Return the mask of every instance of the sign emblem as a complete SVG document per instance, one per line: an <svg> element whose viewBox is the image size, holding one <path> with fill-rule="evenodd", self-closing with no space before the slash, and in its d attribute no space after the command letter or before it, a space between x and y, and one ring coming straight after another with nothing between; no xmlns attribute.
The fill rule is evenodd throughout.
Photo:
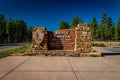
<svg viewBox="0 0 120 80"><path fill-rule="evenodd" d="M44 39L45 35L44 31L39 29L37 29L37 30L33 32L33 38L38 46L39 45L40 45Z"/></svg>

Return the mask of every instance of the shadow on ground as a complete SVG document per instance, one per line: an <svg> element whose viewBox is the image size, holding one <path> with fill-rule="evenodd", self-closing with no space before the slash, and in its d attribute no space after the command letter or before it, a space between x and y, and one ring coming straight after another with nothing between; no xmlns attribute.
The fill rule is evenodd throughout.
<svg viewBox="0 0 120 80"><path fill-rule="evenodd" d="M109 56L111 56L120 55L120 51L119 53L101 53L102 57Z"/></svg>

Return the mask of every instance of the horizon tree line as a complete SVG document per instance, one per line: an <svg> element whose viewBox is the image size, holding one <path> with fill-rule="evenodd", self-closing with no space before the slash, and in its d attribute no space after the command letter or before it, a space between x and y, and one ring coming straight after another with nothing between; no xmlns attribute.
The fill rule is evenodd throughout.
<svg viewBox="0 0 120 80"><path fill-rule="evenodd" d="M11 18L5 19L4 15L0 14L0 44L3 43L14 43L18 42L16 43L23 42L31 42L32 40L32 32L33 28L32 26L30 27L27 26L25 21L21 20L14 20ZM117 20L116 25L112 20L112 18L107 16L107 14L103 13L101 17L101 21L99 24L94 16L89 24L88 22L88 26L90 27L93 40L94 41L120 41L120 18L118 18L118 22ZM64 29L75 28L79 23L84 24L84 22L82 18L76 17L72 19L71 24L70 24L66 21L61 21L60 24L59 29Z"/></svg>
<svg viewBox="0 0 120 80"><path fill-rule="evenodd" d="M90 23L88 23L89 28L90 26L93 41L120 41L120 18L118 18L118 22L117 20L116 24L113 22L111 17L108 17L106 13L103 13L101 17L101 21L98 23L95 17L92 17L92 19ZM70 24L66 21L61 21L59 27L59 29L66 29L73 28L77 27L77 24L82 23L80 24L84 24L84 20L83 22L82 18L79 18L78 16L74 18L73 18L71 22L71 24Z"/></svg>
<svg viewBox="0 0 120 80"><path fill-rule="evenodd" d="M32 41L32 33L33 27L27 27L26 23L24 22L26 21L20 20L13 20L12 18L8 18L7 21L4 16L5 15L0 14L0 43L15 43L24 42L28 42Z"/></svg>

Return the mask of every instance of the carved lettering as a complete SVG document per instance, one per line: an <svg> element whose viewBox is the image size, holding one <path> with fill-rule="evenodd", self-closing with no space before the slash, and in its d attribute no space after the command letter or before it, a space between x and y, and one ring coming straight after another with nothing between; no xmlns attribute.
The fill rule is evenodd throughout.
<svg viewBox="0 0 120 80"><path fill-rule="evenodd" d="M64 30L58 30L52 33L51 32L51 36L49 36L49 43L50 49L59 49L72 50L74 49L75 41L75 30L73 29L68 29Z"/></svg>

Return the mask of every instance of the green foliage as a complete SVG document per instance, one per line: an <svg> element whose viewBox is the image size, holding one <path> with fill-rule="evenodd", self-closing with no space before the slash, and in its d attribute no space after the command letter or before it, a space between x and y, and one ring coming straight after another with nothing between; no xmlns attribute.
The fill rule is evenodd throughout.
<svg viewBox="0 0 120 80"><path fill-rule="evenodd" d="M30 26L29 28L28 26L27 36L28 34L27 38L28 36L28 41L31 42L32 40L32 32L34 28Z"/></svg>
<svg viewBox="0 0 120 80"><path fill-rule="evenodd" d="M33 28L30 27L29 29L26 24L23 20L13 20L12 18L8 18L6 21L4 17L1 13L0 15L0 43L8 43L21 42L32 41L32 32Z"/></svg>
<svg viewBox="0 0 120 80"><path fill-rule="evenodd" d="M33 27L27 27L26 23L22 20L14 20L11 18L10 18L6 20L5 19L4 15L0 14L0 43L7 43L5 42L9 43L20 42L32 41L32 33ZM112 22L112 18L107 16L107 14L103 13L101 18L103 19L101 20L100 24L98 24L96 19L97 18L93 17L91 23L89 25L91 29L92 33L93 40L102 41L115 41L113 40L118 41L120 40L120 17L118 20L117 24L115 24ZM59 29L63 29L74 28L78 26L76 25L80 23L82 24L85 22L81 19L83 18L76 17L72 19L72 22L70 27L68 23L69 22L63 21L61 21L60 24Z"/></svg>
<svg viewBox="0 0 120 80"><path fill-rule="evenodd" d="M9 56L14 53L23 53L27 51L30 47L30 45L25 45L27 46L18 47L20 48L10 49L5 51L1 51L0 54L0 58L3 58Z"/></svg>
<svg viewBox="0 0 120 80"><path fill-rule="evenodd" d="M115 38L116 40L120 40L120 19L119 17L116 28Z"/></svg>
<svg viewBox="0 0 120 80"><path fill-rule="evenodd" d="M115 33L117 32L115 31L119 29L116 29L115 25L112 21L112 18L107 16L104 12L102 15L102 19L100 24L97 24L97 22L95 18L96 17L93 17L91 22L90 25L90 26L92 33L93 40L102 41L108 41L113 40L111 41L115 40L115 36L119 35L117 34L119 33Z"/></svg>
<svg viewBox="0 0 120 80"><path fill-rule="evenodd" d="M17 49L19 50L15 50L19 53L23 53L27 51L30 47L30 45L25 45L27 46L23 46L19 48Z"/></svg>
<svg viewBox="0 0 120 80"><path fill-rule="evenodd" d="M59 29L68 29L69 27L69 26L68 22L64 21L62 21L61 20Z"/></svg>
<svg viewBox="0 0 120 80"><path fill-rule="evenodd" d="M25 42L27 39L28 34L27 33L27 28L26 23L22 20L16 20L15 25L16 25L16 29L17 33L16 32L17 42Z"/></svg>
<svg viewBox="0 0 120 80"><path fill-rule="evenodd" d="M6 34L5 29L6 31L6 25L5 27L6 24L4 16L1 14L0 15L0 43L4 43L4 41Z"/></svg>
<svg viewBox="0 0 120 80"><path fill-rule="evenodd" d="M111 26L110 31L111 40L115 40L115 32L116 34L115 24L112 24L112 28Z"/></svg>
<svg viewBox="0 0 120 80"><path fill-rule="evenodd" d="M81 19L83 18L76 17L72 19L72 23L71 28L73 28L77 27L77 26L79 23L83 24L85 22Z"/></svg>
<svg viewBox="0 0 120 80"><path fill-rule="evenodd" d="M12 42L10 43L14 42L14 41L16 37L14 36L16 33L15 21L10 18L7 20L6 28L6 32L7 36L6 36L8 40L8 42Z"/></svg>
<svg viewBox="0 0 120 80"><path fill-rule="evenodd" d="M96 17L93 17L90 25L91 30L92 34L93 40L97 40L96 39L98 35L97 30L97 26L98 28L97 22L95 18Z"/></svg>
<svg viewBox="0 0 120 80"><path fill-rule="evenodd" d="M85 22L81 19L83 18L79 18L79 23L82 24Z"/></svg>
<svg viewBox="0 0 120 80"><path fill-rule="evenodd" d="M92 46L97 46L101 47L105 47L107 46L103 43L92 43Z"/></svg>

